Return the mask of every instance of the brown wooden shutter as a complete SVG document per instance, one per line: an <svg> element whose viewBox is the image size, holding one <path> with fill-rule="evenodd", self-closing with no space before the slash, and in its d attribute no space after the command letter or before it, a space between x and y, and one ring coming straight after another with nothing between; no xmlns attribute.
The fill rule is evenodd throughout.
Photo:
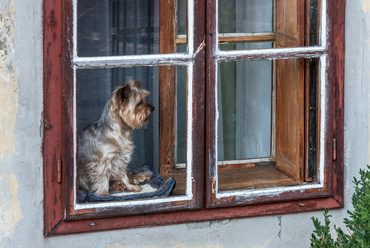
<svg viewBox="0 0 370 248"><path fill-rule="evenodd" d="M302 183L304 176L304 108L304 59L287 59L277 60L276 64L277 68L276 87L276 151L275 153L276 167L296 180ZM276 44L278 48L300 47L304 45L304 0L277 0L276 27L276 35L277 37Z"/></svg>
<svg viewBox="0 0 370 248"><path fill-rule="evenodd" d="M176 75L176 66L161 66L159 70L159 174L168 174L172 172L172 168L176 161L172 161L175 159L173 152L175 145L175 119ZM161 54L176 53L175 32L176 25L175 20L176 9L175 0L170 0L168 1L160 1L160 20L159 31L160 35L159 48Z"/></svg>

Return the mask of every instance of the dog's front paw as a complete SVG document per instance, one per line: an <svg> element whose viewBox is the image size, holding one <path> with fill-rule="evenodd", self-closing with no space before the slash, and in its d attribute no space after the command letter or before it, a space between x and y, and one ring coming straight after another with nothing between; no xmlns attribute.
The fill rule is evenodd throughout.
<svg viewBox="0 0 370 248"><path fill-rule="evenodd" d="M147 173L142 173L143 181L141 182L144 182L149 181L152 177L154 175Z"/></svg>
<svg viewBox="0 0 370 248"><path fill-rule="evenodd" d="M127 189L126 188L125 184L119 181L115 181L111 183L110 189L117 192L123 192Z"/></svg>
<svg viewBox="0 0 370 248"><path fill-rule="evenodd" d="M131 183L136 185L140 183L143 183L149 181L152 177L152 175L148 173L142 173L140 174L136 174L132 176L131 177L130 179Z"/></svg>
<svg viewBox="0 0 370 248"><path fill-rule="evenodd" d="M142 190L142 188L140 186L136 185L130 185L129 187L128 185L128 190L134 192L141 192Z"/></svg>

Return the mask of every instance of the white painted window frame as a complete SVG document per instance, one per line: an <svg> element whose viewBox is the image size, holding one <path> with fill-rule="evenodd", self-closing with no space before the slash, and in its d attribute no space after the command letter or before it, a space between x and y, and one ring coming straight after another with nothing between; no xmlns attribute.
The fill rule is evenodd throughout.
<svg viewBox="0 0 370 248"><path fill-rule="evenodd" d="M192 130L193 126L192 109L192 84L188 83L187 116L187 163L186 170L187 175L186 192L185 196L174 196L158 199L148 199L137 201L114 202L92 203L78 203L76 179L77 179L77 160L76 156L77 152L77 104L76 100L77 88L77 81L76 74L77 70L82 69L114 68L123 67L146 66L179 65L183 65L187 66L188 82L192 82L193 74L192 67L194 58L197 52L193 50L194 17L193 12L194 4L192 0L188 0L188 12L187 16L188 20L188 53L118 56L79 57L77 53L77 0L73 0L73 9L74 13L73 28L73 60L72 64L74 73L73 108L74 115L73 118L74 131L73 135L74 145L74 209L79 210L95 208L120 207L170 202L191 200L193 196L192 187L194 180L191 176L193 163L192 158ZM224 51L219 50L218 38L225 34L218 34L218 25L216 22L216 48L213 52L217 61L225 61L231 56L235 57L235 61L247 59L265 59L282 59L298 57L301 58L308 58L315 57L320 59L320 81L319 85L321 114L320 119L325 121L327 92L325 91L326 77L327 32L326 27L327 14L326 7L326 0L322 0L322 19L320 24L321 28L320 45L311 47L283 48L258 49L252 50ZM255 199L256 197L273 196L290 191L311 189L324 187L324 159L325 144L324 140L326 127L326 122L320 121L320 138L319 167L318 182L296 186L267 188L268 189L255 189L220 192L216 191L216 199L233 196L244 199ZM216 159L217 157L217 127L218 113L216 113L215 143ZM224 164L235 163L235 161L216 161L220 164ZM259 160L240 160L239 163L254 162ZM216 13L218 13L218 1L216 1ZM218 178L218 170L216 165L216 177ZM214 103L217 107L217 94ZM216 87L215 92L217 92L217 76L216 79ZM218 180L216 182L216 189L218 189ZM262 160L269 161L269 158Z"/></svg>
<svg viewBox="0 0 370 248"><path fill-rule="evenodd" d="M292 191L323 188L325 179L324 176L324 166L325 144L324 140L326 129L325 117L327 113L326 102L327 97L326 86L327 81L326 66L326 59L328 51L327 42L328 37L327 32L327 0L322 0L321 14L322 18L320 25L319 45L306 47L280 48L244 50L226 51L219 50L219 37L224 37L224 34L220 34L218 30L218 18L216 18L216 41L214 53L216 60L216 64L221 61L225 61L230 60L230 57L235 57L235 61L250 59L250 60L263 59L272 60L294 58L319 58L319 93L320 97L319 101L320 109L320 133L319 170L317 182L293 186L278 187L258 189L238 190L219 192L218 166L215 166L216 188L215 198L218 199L233 197L237 200L241 200L245 201L267 196L271 197L280 195L282 193ZM218 109L216 106L215 137L215 156L217 165L251 163L272 161L272 158L251 159L224 161L217 161L218 141L217 128L219 116ZM215 77L215 92L217 92L218 77ZM216 93L214 105L217 106L218 104L217 94ZM218 5L219 1L216 1L216 13L218 13ZM218 65L215 73L217 75ZM272 121L275 121L273 116Z"/></svg>
<svg viewBox="0 0 370 248"><path fill-rule="evenodd" d="M164 54L136 55L124 56L110 56L88 57L79 57L77 53L77 0L73 0L73 60L72 64L74 73L73 82L73 133L74 153L73 157L74 165L74 199L73 206L75 210L94 209L101 209L113 207L123 207L143 205L166 203L181 201L187 201L192 200L193 196L192 188L195 181L192 177L192 170L193 166L192 155L192 138L193 120L192 116L193 88L192 82L193 78L193 59L198 51L194 51L193 47L194 33L194 0L188 0L187 4L188 32L188 53ZM173 196L162 198L156 198L140 200L113 202L89 203L79 203L77 194L78 190L77 179L77 132L77 86L77 70L82 69L114 68L123 67L148 66L162 66L165 65L183 65L187 66L188 82L187 107L187 148L186 189L185 195L179 196Z"/></svg>

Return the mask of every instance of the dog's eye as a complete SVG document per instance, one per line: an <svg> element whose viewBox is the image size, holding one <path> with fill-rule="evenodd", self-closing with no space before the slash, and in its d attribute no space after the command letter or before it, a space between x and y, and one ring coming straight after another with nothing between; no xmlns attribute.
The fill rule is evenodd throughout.
<svg viewBox="0 0 370 248"><path fill-rule="evenodd" d="M137 106L141 106L143 103L143 101L140 101L137 105Z"/></svg>

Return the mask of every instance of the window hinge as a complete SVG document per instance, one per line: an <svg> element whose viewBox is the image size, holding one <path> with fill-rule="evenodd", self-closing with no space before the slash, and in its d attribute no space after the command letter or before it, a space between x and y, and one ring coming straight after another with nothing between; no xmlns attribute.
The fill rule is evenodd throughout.
<svg viewBox="0 0 370 248"><path fill-rule="evenodd" d="M335 161L337 157L337 149L336 138L333 138L333 161Z"/></svg>
<svg viewBox="0 0 370 248"><path fill-rule="evenodd" d="M60 183L58 184L62 183L62 161L60 158L57 162L57 183Z"/></svg>

